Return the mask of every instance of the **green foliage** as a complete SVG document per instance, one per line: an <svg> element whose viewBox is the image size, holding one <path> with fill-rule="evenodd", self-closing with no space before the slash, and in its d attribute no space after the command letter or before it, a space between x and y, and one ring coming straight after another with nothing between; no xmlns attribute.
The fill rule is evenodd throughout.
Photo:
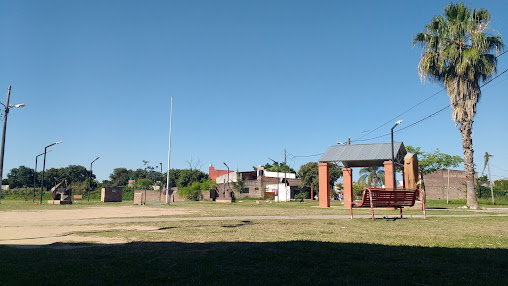
<svg viewBox="0 0 508 286"><path fill-rule="evenodd" d="M503 191L508 191L508 180L498 180L494 182L494 187L492 187L496 190Z"/></svg>
<svg viewBox="0 0 508 286"><path fill-rule="evenodd" d="M419 147L415 147L408 145L405 149L410 153L416 154L418 157L418 162L419 172L423 174L429 174L434 172L439 169L448 169L452 167L458 167L464 160L459 156L454 156L439 152L439 148L430 153L421 151Z"/></svg>
<svg viewBox="0 0 508 286"><path fill-rule="evenodd" d="M153 185L151 180L147 178L142 178L137 180L136 181L134 187L135 189L142 190L151 190Z"/></svg>
<svg viewBox="0 0 508 286"><path fill-rule="evenodd" d="M353 196L358 197L358 196L362 196L363 192L367 186L365 182L361 181L357 182L353 182Z"/></svg>
<svg viewBox="0 0 508 286"><path fill-rule="evenodd" d="M301 202L305 201L303 200L307 198L308 194L308 192L301 192L297 194L295 194L294 198L296 199L294 200L299 200Z"/></svg>
<svg viewBox="0 0 508 286"><path fill-rule="evenodd" d="M208 179L208 175L201 171L196 169L182 169L184 170L180 170L178 178L175 184L179 187L177 188L182 188L187 187L191 185L195 182L200 182L204 179Z"/></svg>
<svg viewBox="0 0 508 286"><path fill-rule="evenodd" d="M385 177L384 176L384 170L379 167L364 167L366 168L362 168L359 172L360 176L358 180L360 182L366 182L368 186L370 186L377 187L382 185L384 181Z"/></svg>
<svg viewBox="0 0 508 286"><path fill-rule="evenodd" d="M294 169L288 166L289 165L284 166L284 163L274 162L273 164L267 163L263 166L265 170L265 171L276 172L282 172L293 173L297 173ZM257 170L257 167L253 166L253 170Z"/></svg>
<svg viewBox="0 0 508 286"><path fill-rule="evenodd" d="M10 189L11 188L32 187L33 187L34 174L34 170L25 166L19 166L21 167L11 169L9 173L7 175L7 180L5 183L9 184Z"/></svg>
<svg viewBox="0 0 508 286"><path fill-rule="evenodd" d="M319 177L318 162L309 162L301 166L298 172L298 175L302 182L300 186L302 188L309 188L313 187L316 194L319 190ZM330 181L329 183L332 187L337 180L342 176L342 169L339 165L329 163L330 169L329 168Z"/></svg>
<svg viewBox="0 0 508 286"><path fill-rule="evenodd" d="M207 179L203 179L199 182L194 182L189 186L183 187L178 189L178 194L188 200L197 201L203 199L202 195L202 191L205 191L213 189L217 186L216 185L211 179L205 178Z"/></svg>

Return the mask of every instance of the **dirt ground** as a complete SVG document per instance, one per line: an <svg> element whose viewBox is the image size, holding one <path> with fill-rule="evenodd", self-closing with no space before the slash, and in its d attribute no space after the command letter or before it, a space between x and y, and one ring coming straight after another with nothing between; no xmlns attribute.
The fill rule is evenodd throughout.
<svg viewBox="0 0 508 286"><path fill-rule="evenodd" d="M126 241L107 238L91 238L73 235L74 231L92 231L96 230L113 229L109 226L105 225L109 223L124 222L128 222L130 218L136 218L137 221L144 217L173 216L193 213L191 211L179 210L173 210L165 208L139 207L135 206L123 206L119 207L93 207L81 209L62 210L25 211L14 211L0 212L0 245L38 246L51 244L59 242L91 242L108 244L119 243L125 243ZM150 230L151 228L133 224L127 227L119 227L123 229Z"/></svg>
<svg viewBox="0 0 508 286"><path fill-rule="evenodd" d="M261 219L349 219L350 215L328 215L276 216L247 216L225 217L179 217L180 215L195 214L193 210L181 209L176 210L167 208L131 206L117 206L113 207L91 207L80 209L67 209L32 211L0 211L0 245L10 245L20 247L37 247L59 243L77 243L81 242L107 244L128 243L123 239L115 239L104 237L88 237L75 235L74 232L109 230L114 229L148 231L158 231L156 227L146 226L139 224L145 222L189 220L213 220L236 219L244 220ZM508 208L496 208L473 211L469 214L457 215L434 215L439 217L454 216L466 217L471 216L483 216L487 215L508 216ZM370 215L355 215L355 217L370 218ZM110 227L115 223L122 223L122 226Z"/></svg>

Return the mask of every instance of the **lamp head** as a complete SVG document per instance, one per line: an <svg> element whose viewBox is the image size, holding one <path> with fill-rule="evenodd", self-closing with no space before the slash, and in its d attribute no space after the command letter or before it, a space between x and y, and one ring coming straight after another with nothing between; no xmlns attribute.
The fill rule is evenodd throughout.
<svg viewBox="0 0 508 286"><path fill-rule="evenodd" d="M22 104L10 105L9 108L20 108L25 107L25 105L23 102Z"/></svg>
<svg viewBox="0 0 508 286"><path fill-rule="evenodd" d="M337 144L340 145L345 145L343 142L337 141Z"/></svg>
<svg viewBox="0 0 508 286"><path fill-rule="evenodd" d="M395 125L398 125L402 123L403 121L404 120L399 120L395 122Z"/></svg>

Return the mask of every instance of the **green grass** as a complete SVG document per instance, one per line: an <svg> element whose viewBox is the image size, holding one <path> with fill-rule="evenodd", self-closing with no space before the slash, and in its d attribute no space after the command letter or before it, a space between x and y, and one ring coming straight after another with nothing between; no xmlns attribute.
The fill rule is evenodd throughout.
<svg viewBox="0 0 508 286"><path fill-rule="evenodd" d="M113 245L61 243L42 247L14 247L0 246L0 285L53 285L57 284L80 285L472 285L506 285L508 275L508 217L432 217L432 214L471 214L471 211L460 209L461 203L447 205L432 200L427 206L452 210L429 210L429 219L378 219L374 221L367 219L258 219L246 220L234 219L108 224L103 230L75 231L69 234L92 238L103 237L124 240L125 244ZM332 203L335 208L319 209L317 202L258 204L253 200L231 204L218 204L210 202L185 202L159 206L136 206L140 208L152 207L195 211L188 216L215 217L257 215L316 215L349 214L349 209L337 208L337 202ZM76 208L132 206L132 201L119 203L81 202L71 205L44 205L5 200L0 206L0 211L60 209L65 210ZM398 211L378 209L375 214L397 215ZM355 209L355 214L370 214L370 209ZM409 217L422 211L403 211Z"/></svg>

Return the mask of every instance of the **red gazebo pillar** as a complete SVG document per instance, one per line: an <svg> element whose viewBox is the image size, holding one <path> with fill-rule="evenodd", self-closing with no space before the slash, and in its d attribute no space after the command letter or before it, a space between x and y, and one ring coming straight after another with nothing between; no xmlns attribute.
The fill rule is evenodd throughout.
<svg viewBox="0 0 508 286"><path fill-rule="evenodd" d="M343 181L344 201L344 206L346 207L350 207L352 203L353 199L353 188L352 169L350 168L343 168Z"/></svg>
<svg viewBox="0 0 508 286"><path fill-rule="evenodd" d="M328 163L319 163L318 165L319 177L319 207L322 208L326 208L330 207L330 192L329 171L329 167Z"/></svg>
<svg viewBox="0 0 508 286"><path fill-rule="evenodd" d="M394 189L393 182L393 176L394 176L393 172L392 161L384 161L384 165L385 181L385 188L390 189Z"/></svg>

